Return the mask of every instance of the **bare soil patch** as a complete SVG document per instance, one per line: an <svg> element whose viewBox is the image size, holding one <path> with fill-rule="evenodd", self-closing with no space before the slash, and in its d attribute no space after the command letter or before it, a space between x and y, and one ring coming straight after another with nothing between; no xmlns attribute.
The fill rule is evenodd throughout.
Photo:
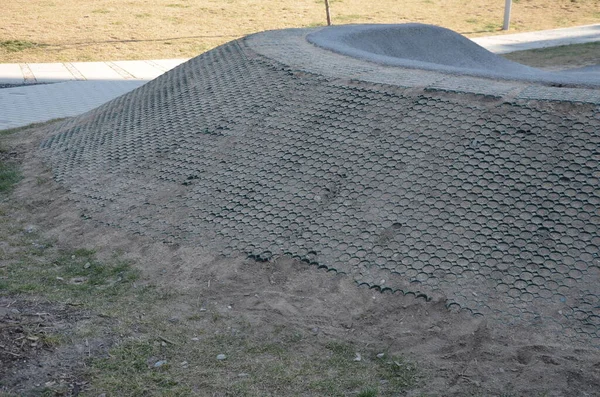
<svg viewBox="0 0 600 397"><path fill-rule="evenodd" d="M99 349L107 350L108 347L98 340L86 340L75 343L69 339L78 323L90 320L90 315L65 304L20 296L0 296L0 366L0 394L5 391L24 396L45 394L50 395L76 395L85 387L85 381L81 378L87 357L100 354Z"/></svg>
<svg viewBox="0 0 600 397"><path fill-rule="evenodd" d="M1 202L0 231L5 242L0 247L0 308L3 346L1 391L9 395L37 395L40 386L57 395L212 395L298 395L521 396L600 396L600 353L595 347L569 345L523 328L488 324L485 318L448 311L443 300L435 302L361 288L344 275L331 273L287 258L261 263L241 257L220 257L199 246L165 244L82 219L37 154L37 144L46 131L43 127L12 134L5 144L19 161L24 179ZM91 277L89 271L96 266L108 267L116 256L140 271L138 279L113 280L112 273L107 273L107 279L92 286L77 277ZM38 343L27 336L48 337L57 344ZM6 325L13 329L5 334Z"/></svg>
<svg viewBox="0 0 600 397"><path fill-rule="evenodd" d="M149 1L83 0L75 2L66 0L18 0L4 3L0 19L0 63L29 62L86 61L193 57L201 53L238 37L264 30L298 27L321 26L325 24L325 9L323 1L267 0L237 0L225 1L203 0L155 0ZM360 0L330 1L333 24L364 23L396 23L417 22L439 25L470 36L500 34L503 20L504 2L495 0L408 0L400 3L390 0L367 2ZM598 0L514 0L510 33L539 30L598 23L600 17Z"/></svg>

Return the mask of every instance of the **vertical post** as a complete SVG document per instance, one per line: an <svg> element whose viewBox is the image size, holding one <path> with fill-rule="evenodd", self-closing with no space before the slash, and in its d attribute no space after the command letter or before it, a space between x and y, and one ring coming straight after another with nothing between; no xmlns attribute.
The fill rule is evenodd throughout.
<svg viewBox="0 0 600 397"><path fill-rule="evenodd" d="M512 0L505 0L505 10L504 17L503 30L509 30L510 22L511 8L512 4Z"/></svg>
<svg viewBox="0 0 600 397"><path fill-rule="evenodd" d="M326 15L327 19L327 25L330 26L331 24L330 9L329 4L329 0L325 0Z"/></svg>

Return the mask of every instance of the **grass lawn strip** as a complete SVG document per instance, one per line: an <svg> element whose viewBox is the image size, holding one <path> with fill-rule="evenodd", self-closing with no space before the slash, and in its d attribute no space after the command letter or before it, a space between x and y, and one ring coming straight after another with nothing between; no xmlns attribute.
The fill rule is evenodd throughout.
<svg viewBox="0 0 600 397"><path fill-rule="evenodd" d="M0 18L0 63L37 62L63 62L179 58L193 57L228 41L255 32L273 29L323 26L325 22L325 8L322 0L236 0L224 1L202 0L155 0L143 2L124 2L117 0L83 0L75 2L67 0L31 0L5 2ZM370 23L400 23L415 22L439 25L469 36L500 34L503 20L504 2L495 0L411 0L400 3L393 0L366 2L362 0L330 1L333 24ZM598 23L600 16L597 0L514 0L510 33L541 30Z"/></svg>

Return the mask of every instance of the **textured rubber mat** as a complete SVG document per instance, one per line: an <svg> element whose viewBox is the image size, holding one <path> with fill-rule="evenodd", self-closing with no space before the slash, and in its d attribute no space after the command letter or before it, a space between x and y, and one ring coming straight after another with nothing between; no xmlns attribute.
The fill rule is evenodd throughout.
<svg viewBox="0 0 600 397"><path fill-rule="evenodd" d="M449 307L463 308L501 322L537 325L554 333L597 343L600 337L600 206L600 119L598 105L555 101L549 102L451 92L453 90L413 88L315 74L260 55L243 39L203 54L138 89L81 116L62 123L42 145L52 165L57 180L69 190L83 217L166 241L211 247L226 255L240 251L260 261L284 254L349 274L358 282L427 297L446 297Z"/></svg>

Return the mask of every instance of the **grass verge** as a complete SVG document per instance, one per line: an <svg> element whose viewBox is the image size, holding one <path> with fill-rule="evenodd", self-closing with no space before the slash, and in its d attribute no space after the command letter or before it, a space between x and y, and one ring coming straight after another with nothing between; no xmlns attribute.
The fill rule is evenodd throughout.
<svg viewBox="0 0 600 397"><path fill-rule="evenodd" d="M9 53L18 52L23 51L29 49L45 47L46 45L25 40L7 40L3 41L0 41L0 48Z"/></svg>
<svg viewBox="0 0 600 397"><path fill-rule="evenodd" d="M571 67L577 67L600 64L600 42L578 44L514 52L502 55L506 58L512 61L535 67L554 69L552 68L565 69Z"/></svg>
<svg viewBox="0 0 600 397"><path fill-rule="evenodd" d="M16 166L9 164L4 163L0 163L0 194L4 193L8 193L12 188L21 178L20 172Z"/></svg>
<svg viewBox="0 0 600 397"><path fill-rule="evenodd" d="M79 314L70 314L74 327L67 333L49 333L44 337L62 349L81 344L84 340L102 338L106 346L112 346L103 354L95 354L85 359L86 368L73 376L85 384L84 390L90 395L123 396L185 396L210 390L224 395L241 396L275 395L282 396L308 393L312 395L337 396L353 395L376 396L393 395L416 386L422 377L415 365L400 357L388 356L373 348L366 348L351 341L321 340L302 329L279 327L268 335L241 319L225 315L212 308L195 308L187 319L170 319L171 308L193 299L188 295L163 290L152 285L137 285L139 272L130 264L116 257L109 261L99 261L92 249L62 250L34 229L15 230L4 213L2 217L2 231L15 251L13 255L1 257L3 265L0 269L0 290L4 296L29 300L41 299L75 308ZM46 388L46 393L59 393L65 386L58 382Z"/></svg>
<svg viewBox="0 0 600 397"><path fill-rule="evenodd" d="M224 1L202 0L153 0L142 2L124 2L116 0L82 0L75 2L68 0L28 0L26 7L20 1L4 2L0 21L0 63L93 61L192 57L235 38L259 31L285 28L319 26L325 24L325 9L323 0L236 0ZM496 0L408 0L399 5L395 0L368 2L362 0L331 1L332 24L359 23L400 23L415 22L439 25L467 35L485 35L507 33L500 30L505 2ZM527 0L513 3L510 33L598 23L597 0Z"/></svg>

